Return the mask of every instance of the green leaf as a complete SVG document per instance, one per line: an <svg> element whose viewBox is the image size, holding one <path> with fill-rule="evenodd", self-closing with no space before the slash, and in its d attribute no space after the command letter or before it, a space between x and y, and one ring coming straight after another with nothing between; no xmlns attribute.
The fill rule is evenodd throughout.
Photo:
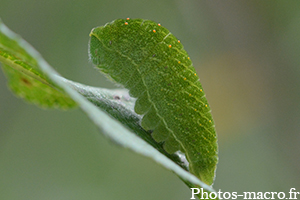
<svg viewBox="0 0 300 200"><path fill-rule="evenodd" d="M212 188L201 181L196 177L187 171L188 166L181 154L169 154L163 149L162 144L155 141L148 132L141 127L140 122L142 116L135 113L133 108L135 103L135 99L129 96L127 90L110 90L92 87L70 81L62 77L43 59L41 55L26 42L11 31L2 23L0 25L0 43L1 47L0 54L0 61L4 63L6 74L13 73L9 77L11 82L22 82L20 79L24 78L31 80L28 82L36 81L40 84L32 84L37 88L50 90L52 89L60 94L64 95L72 101L76 102L86 114L95 124L99 129L101 133L105 135L117 144L133 151L141 155L148 157L176 174L190 187L201 187L210 192L215 192ZM30 94L28 90L26 92L26 86L22 86L18 83L16 87L20 88L20 93L25 93L29 98L38 98L39 105L43 105L45 100L40 100L40 92L34 92ZM48 98L59 99L63 97L52 92L47 92ZM61 108L59 101L56 106ZM15 76L19 73L22 75ZM16 77L14 80L11 76Z"/></svg>
<svg viewBox="0 0 300 200"><path fill-rule="evenodd" d="M143 116L141 124L144 129L153 131L152 136L157 142L164 142L164 149L169 153L173 153L179 150L185 154L189 163L189 171L209 185L213 184L218 157L218 153L217 138L210 109L198 76L187 53L178 39L165 28L159 24L149 20L126 18L128 19L119 19L100 27L94 28L91 33L90 45L90 57L94 64L106 75L129 90L131 96L136 97L135 112Z"/></svg>
<svg viewBox="0 0 300 200"><path fill-rule="evenodd" d="M59 87L55 84L42 72L37 64L37 61L23 48L22 39L18 36L10 31L0 20L0 60L3 64L2 68L8 80L9 86L14 93L18 96L25 99L27 101L38 105L45 108L56 108L67 109L71 108L76 107L76 103Z"/></svg>

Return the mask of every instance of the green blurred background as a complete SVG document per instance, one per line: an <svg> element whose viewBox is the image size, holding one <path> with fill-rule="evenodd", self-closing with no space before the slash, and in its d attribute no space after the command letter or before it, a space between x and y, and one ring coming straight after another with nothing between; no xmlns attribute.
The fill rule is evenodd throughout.
<svg viewBox="0 0 300 200"><path fill-rule="evenodd" d="M92 0L79 1L55 0L47 1L29 0L23 1L1 0L0 16L5 24L34 46L54 68L66 78L90 85L111 88L116 87L95 71L88 59L87 50L90 30L118 18L144 18L159 22L180 39L192 59L211 106L219 138L220 157L214 186L216 190L232 192L258 191L267 192L274 191L287 193L292 186L300 193L300 144L300 127L299 123L300 115L300 1L243 1L163 0L140 1ZM146 200L163 199L189 199L191 195L190 191L177 176L150 160L115 145L99 133L97 129L79 109L70 111L44 110L31 105L16 97L7 89L5 77L1 71L0 76L0 199L43 200L87 199L124 200L142 199Z"/></svg>

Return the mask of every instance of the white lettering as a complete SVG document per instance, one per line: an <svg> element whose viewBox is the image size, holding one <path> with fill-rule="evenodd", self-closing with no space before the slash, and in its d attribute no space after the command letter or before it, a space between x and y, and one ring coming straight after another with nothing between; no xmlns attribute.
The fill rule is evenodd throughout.
<svg viewBox="0 0 300 200"><path fill-rule="evenodd" d="M293 190L297 190L295 188L291 188L289 192L290 196L289 200L290 199L296 199L296 192L292 192ZM292 197L292 195L293 193L294 195L293 196L295 197Z"/></svg>
<svg viewBox="0 0 300 200"><path fill-rule="evenodd" d="M244 199L256 199L256 193L254 192L244 192ZM251 194L255 195L254 196L254 198L251 197ZM247 194L249 194L249 198L247 198Z"/></svg>
<svg viewBox="0 0 300 200"><path fill-rule="evenodd" d="M209 194L209 198L212 199L216 199L217 197L217 193L216 192L212 192ZM214 196L215 197L212 197L212 193Z"/></svg>
<svg viewBox="0 0 300 200"><path fill-rule="evenodd" d="M257 195L257 199L263 199L263 193L262 192L258 192Z"/></svg>
<svg viewBox="0 0 300 200"><path fill-rule="evenodd" d="M232 199L237 199L238 195L237 196L237 192L232 192Z"/></svg>
<svg viewBox="0 0 300 200"><path fill-rule="evenodd" d="M285 197L285 193L283 192L279 192L277 196L279 199L284 199ZM280 197L280 194L282 194L282 197Z"/></svg>
<svg viewBox="0 0 300 200"><path fill-rule="evenodd" d="M224 199L230 199L231 198L231 194L228 192L224 192L224 195L223 194ZM227 198L225 195L228 194Z"/></svg>
<svg viewBox="0 0 300 200"><path fill-rule="evenodd" d="M277 194L277 192L271 192L272 196L271 200L272 199L276 199L274 197L274 194Z"/></svg>
<svg viewBox="0 0 300 200"><path fill-rule="evenodd" d="M270 192L265 192L264 195L264 199L271 199L269 198L271 197L268 198L267 195L268 194L270 194Z"/></svg>
<svg viewBox="0 0 300 200"><path fill-rule="evenodd" d="M222 193L224 192L221 192L221 188L218 192L219 199L222 200L223 198L222 197Z"/></svg>
<svg viewBox="0 0 300 200"><path fill-rule="evenodd" d="M198 188L191 188L192 192L192 197L189 199L196 199L195 196L195 195L200 193L200 189ZM197 192L195 192L196 189Z"/></svg>

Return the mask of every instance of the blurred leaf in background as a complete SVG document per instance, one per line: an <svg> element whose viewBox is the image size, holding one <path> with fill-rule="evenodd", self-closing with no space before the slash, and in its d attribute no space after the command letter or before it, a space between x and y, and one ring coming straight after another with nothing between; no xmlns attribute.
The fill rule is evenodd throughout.
<svg viewBox="0 0 300 200"><path fill-rule="evenodd" d="M219 137L220 157L214 189L231 192L260 191L278 191L288 192L290 188L299 186L300 130L299 120L300 84L299 59L300 44L299 13L300 3L296 1L220 1L189 0L183 1L123 1L40 1L35 0L21 1L1 0L0 16L7 26L20 35L37 49L52 66L66 78L90 85L113 88L114 86L93 69L87 54L89 33L92 28L106 23L118 18L141 18L150 19L161 23L180 39L190 56L199 75L211 107ZM7 89L5 76L0 72L0 199L131 199L190 199L190 191L176 176L149 160L117 147L100 136L94 125L78 110L65 112L41 110L18 99Z"/></svg>

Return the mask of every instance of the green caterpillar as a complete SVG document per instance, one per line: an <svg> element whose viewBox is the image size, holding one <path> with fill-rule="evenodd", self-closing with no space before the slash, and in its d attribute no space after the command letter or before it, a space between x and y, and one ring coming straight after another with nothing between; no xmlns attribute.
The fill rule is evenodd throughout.
<svg viewBox="0 0 300 200"><path fill-rule="evenodd" d="M164 142L164 149L169 153L173 153L179 150L185 154L189 164L189 169L191 173L198 177L204 182L209 185L213 183L215 175L216 166L218 161L218 153L217 138L211 113L211 111L199 80L191 61L187 53L178 39L160 24L152 21L140 19L119 19L100 27L94 28L90 34L89 52L91 61L109 78L122 85L129 90L131 96L137 98L135 105L135 113L143 115L141 126L146 130L153 130L152 137L158 142Z"/></svg>

